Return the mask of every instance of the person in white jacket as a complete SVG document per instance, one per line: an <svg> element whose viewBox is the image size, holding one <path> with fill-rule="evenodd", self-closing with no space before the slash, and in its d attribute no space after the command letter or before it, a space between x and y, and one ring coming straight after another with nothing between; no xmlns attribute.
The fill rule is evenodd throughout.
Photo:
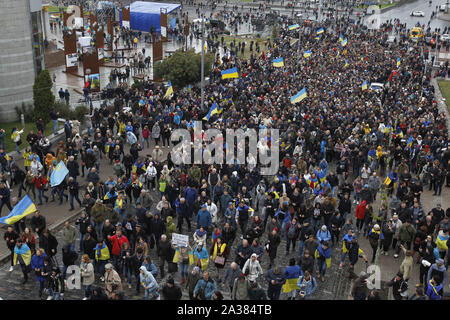
<svg viewBox="0 0 450 320"><path fill-rule="evenodd" d="M146 179L147 189L150 189L150 183L154 190L155 191L156 191L157 181L156 179L157 175L157 171L155 167L151 161L146 169L146 171L145 175Z"/></svg>
<svg viewBox="0 0 450 320"><path fill-rule="evenodd" d="M245 275L248 269L247 279L251 282L254 282L263 272L262 268L258 260L257 259L257 254L253 253L250 258L246 261L242 270Z"/></svg>
<svg viewBox="0 0 450 320"><path fill-rule="evenodd" d="M206 204L207 206L207 212L208 210L211 216L212 222L215 225L217 225L218 221L218 213L217 215L218 209L215 203L212 202L211 199L208 199Z"/></svg>

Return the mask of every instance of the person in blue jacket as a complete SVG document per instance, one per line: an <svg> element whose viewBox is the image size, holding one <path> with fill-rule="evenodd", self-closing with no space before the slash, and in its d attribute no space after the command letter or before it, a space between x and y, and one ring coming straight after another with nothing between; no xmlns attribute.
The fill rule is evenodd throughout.
<svg viewBox="0 0 450 320"><path fill-rule="evenodd" d="M209 272L205 271L203 274L203 278L198 280L193 293L193 297L198 299L201 300L212 300L212 296L216 290L216 284L214 280L210 278Z"/></svg>
<svg viewBox="0 0 450 320"><path fill-rule="evenodd" d="M427 285L426 294L429 298L431 300L440 300L442 299L443 291L443 283L438 283L442 281L437 281L434 275L431 280L430 279Z"/></svg>
<svg viewBox="0 0 450 320"><path fill-rule="evenodd" d="M31 261L31 267L33 271L35 271L37 281L39 282L39 298L41 298L45 284L45 280L47 279L40 274L43 272L44 264L44 259L46 256L44 249L37 249L36 253L32 256Z"/></svg>
<svg viewBox="0 0 450 320"><path fill-rule="evenodd" d="M198 212L196 216L197 229L198 227L199 229L201 225L202 226L206 229L208 229L212 224L212 220L210 212L206 209L206 204L203 204L201 208Z"/></svg>
<svg viewBox="0 0 450 320"><path fill-rule="evenodd" d="M308 272L310 271L305 271L303 276L301 276L298 280L297 285L300 289L299 293L300 299L304 300L305 299L310 299L310 298L317 288L317 284L316 279Z"/></svg>
<svg viewBox="0 0 450 320"><path fill-rule="evenodd" d="M158 284L151 272L147 271L146 267L141 265L140 270L140 282L143 287L144 287L145 291L145 299L150 301L150 297L153 296L158 300L160 300L159 291L158 293L159 288Z"/></svg>
<svg viewBox="0 0 450 320"><path fill-rule="evenodd" d="M319 244L325 241L329 242L331 239L331 234L327 229L326 225L323 225L317 232L316 236L319 243Z"/></svg>

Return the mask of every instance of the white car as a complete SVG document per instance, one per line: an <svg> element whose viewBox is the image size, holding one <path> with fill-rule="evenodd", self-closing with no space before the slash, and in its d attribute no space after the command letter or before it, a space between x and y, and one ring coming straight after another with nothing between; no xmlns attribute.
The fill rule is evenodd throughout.
<svg viewBox="0 0 450 320"><path fill-rule="evenodd" d="M422 11L414 11L409 15L413 16L418 17L425 17L425 13Z"/></svg>
<svg viewBox="0 0 450 320"><path fill-rule="evenodd" d="M440 40L443 41L449 41L450 39L450 34L444 34L440 36Z"/></svg>
<svg viewBox="0 0 450 320"><path fill-rule="evenodd" d="M446 4L443 4L439 6L439 10L441 11L445 11L446 9Z"/></svg>

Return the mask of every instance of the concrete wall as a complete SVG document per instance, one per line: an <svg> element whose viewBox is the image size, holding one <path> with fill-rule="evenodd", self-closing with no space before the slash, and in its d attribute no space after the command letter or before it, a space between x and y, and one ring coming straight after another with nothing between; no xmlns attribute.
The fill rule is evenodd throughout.
<svg viewBox="0 0 450 320"><path fill-rule="evenodd" d="M22 102L29 103L33 103L33 98L32 87L34 83L35 73L33 58L30 19L30 5L29 0L0 0L0 122L6 122L13 121L18 119L14 106L21 106Z"/></svg>

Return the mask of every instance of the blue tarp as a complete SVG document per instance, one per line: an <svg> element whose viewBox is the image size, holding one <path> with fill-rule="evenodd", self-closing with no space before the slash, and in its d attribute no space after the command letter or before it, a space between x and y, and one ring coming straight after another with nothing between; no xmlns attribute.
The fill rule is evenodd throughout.
<svg viewBox="0 0 450 320"><path fill-rule="evenodd" d="M159 34L161 30L161 17L160 19L161 8L167 9L167 15L182 6L179 4L161 3L153 2L149 2L137 1L130 4L127 8L130 8L130 28L133 30L148 32L150 31L150 27L154 27ZM120 12L120 24L122 27L122 15Z"/></svg>

